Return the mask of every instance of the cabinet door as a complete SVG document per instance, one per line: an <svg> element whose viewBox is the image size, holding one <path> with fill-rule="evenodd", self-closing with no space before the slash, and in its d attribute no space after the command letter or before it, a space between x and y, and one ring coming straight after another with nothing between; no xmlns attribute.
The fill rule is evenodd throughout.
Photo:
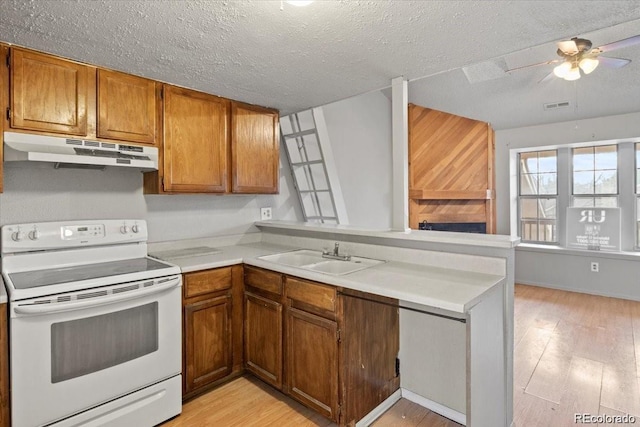
<svg viewBox="0 0 640 427"><path fill-rule="evenodd" d="M226 376L232 372L232 331L231 327L232 301L229 295L213 298L184 306L185 352L185 392L189 392Z"/></svg>
<svg viewBox="0 0 640 427"><path fill-rule="evenodd" d="M213 193L225 192L227 188L228 101L215 96L165 85L164 94L164 151L163 174L164 191L170 192Z"/></svg>
<svg viewBox="0 0 640 427"><path fill-rule="evenodd" d="M245 363L248 370L264 381L279 389L282 389L282 370L283 366L282 351L283 344L282 335L283 328L282 323L282 304L245 292Z"/></svg>
<svg viewBox="0 0 640 427"><path fill-rule="evenodd" d="M232 119L231 143L232 181L232 193L257 193L272 194L278 192L279 165L279 133L278 113L272 110L233 102L231 115Z"/></svg>
<svg viewBox="0 0 640 427"><path fill-rule="evenodd" d="M96 70L84 65L46 55L14 48L11 51L11 127L16 128L77 135L87 135L87 103L89 75Z"/></svg>
<svg viewBox="0 0 640 427"><path fill-rule="evenodd" d="M8 67L0 67L0 103L5 109L9 104L9 71ZM4 131L8 130L9 122L3 118L0 121L0 147L4 147ZM6 64L9 52L9 47L0 43L0 64ZM4 157L3 148L0 152L0 193L3 193L4 172L3 174Z"/></svg>
<svg viewBox="0 0 640 427"><path fill-rule="evenodd" d="M149 144L153 145L155 141L156 117L156 105L155 82L147 79L113 71L103 70L98 70L97 82L98 88L97 110L98 114L97 133L98 137Z"/></svg>
<svg viewBox="0 0 640 427"><path fill-rule="evenodd" d="M303 311L288 307L286 325L287 330L286 339L286 379L287 389L290 396L334 421L338 422L338 350L337 323Z"/></svg>

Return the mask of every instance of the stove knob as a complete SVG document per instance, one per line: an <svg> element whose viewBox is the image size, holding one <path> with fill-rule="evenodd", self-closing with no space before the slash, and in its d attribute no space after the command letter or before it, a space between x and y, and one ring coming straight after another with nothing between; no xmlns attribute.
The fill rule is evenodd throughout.
<svg viewBox="0 0 640 427"><path fill-rule="evenodd" d="M122 234L128 234L129 230L129 227L126 225L122 225L124 226L121 226L120 230Z"/></svg>
<svg viewBox="0 0 640 427"><path fill-rule="evenodd" d="M39 239L40 235L39 231L37 229L33 229L35 230L30 231L28 235L29 239L34 241Z"/></svg>
<svg viewBox="0 0 640 427"><path fill-rule="evenodd" d="M131 231L134 233L138 233L139 232L139 228L137 224L135 224L131 227Z"/></svg>
<svg viewBox="0 0 640 427"><path fill-rule="evenodd" d="M13 232L11 236L14 241L18 242L24 239L25 235L25 233L19 230L15 232Z"/></svg>

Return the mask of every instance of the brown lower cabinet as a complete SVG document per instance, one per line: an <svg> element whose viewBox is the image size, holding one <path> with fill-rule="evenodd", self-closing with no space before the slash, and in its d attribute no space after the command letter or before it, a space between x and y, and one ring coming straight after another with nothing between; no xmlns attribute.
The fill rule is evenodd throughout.
<svg viewBox="0 0 640 427"><path fill-rule="evenodd" d="M320 283L250 266L233 266L184 274L183 299L184 355L183 359L184 399L188 399L247 371L296 400L342 426L352 426L396 391L400 380L397 370L397 357L399 349L399 308L396 300Z"/></svg>
<svg viewBox="0 0 640 427"><path fill-rule="evenodd" d="M242 373L242 266L234 266L183 274L183 281L183 399L187 399L231 378Z"/></svg>
<svg viewBox="0 0 640 427"><path fill-rule="evenodd" d="M244 327L244 357L246 369L257 377L281 391L283 384L283 278L281 274L248 266L245 266L244 275L245 284Z"/></svg>
<svg viewBox="0 0 640 427"><path fill-rule="evenodd" d="M282 338L282 304L277 302L245 291L245 360L246 368L256 376L279 390L282 389Z"/></svg>
<svg viewBox="0 0 640 427"><path fill-rule="evenodd" d="M284 275L266 270L245 266L245 362L247 370L301 403L341 425L353 425L399 388L399 375L396 370L399 347L399 312L397 300L377 296Z"/></svg>
<svg viewBox="0 0 640 427"><path fill-rule="evenodd" d="M338 388L339 370L338 355L339 347L337 322L294 308L288 307L286 318L287 329L286 336L287 360L286 364L287 382L287 391L290 396L328 418L334 421L339 421L340 409L340 402Z"/></svg>

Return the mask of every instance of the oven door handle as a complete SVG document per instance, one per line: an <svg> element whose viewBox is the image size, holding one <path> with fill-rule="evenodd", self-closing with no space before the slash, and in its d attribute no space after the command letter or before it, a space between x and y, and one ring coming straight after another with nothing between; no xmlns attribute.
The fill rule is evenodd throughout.
<svg viewBox="0 0 640 427"><path fill-rule="evenodd" d="M135 291L118 294L98 297L84 300L49 304L18 305L13 308L16 314L27 315L33 315L48 314L82 309L110 304L139 298L147 296L166 292L180 285L181 280L180 275L176 277L154 286Z"/></svg>

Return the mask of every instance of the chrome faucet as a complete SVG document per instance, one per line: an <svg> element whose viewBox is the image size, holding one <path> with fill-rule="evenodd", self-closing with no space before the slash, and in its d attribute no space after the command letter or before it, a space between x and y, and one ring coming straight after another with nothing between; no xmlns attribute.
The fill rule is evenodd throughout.
<svg viewBox="0 0 640 427"><path fill-rule="evenodd" d="M336 259L334 260L348 261L351 259L351 255L340 255L339 252L339 243L335 242L333 251L332 252L328 250L323 250L322 255L323 258Z"/></svg>

